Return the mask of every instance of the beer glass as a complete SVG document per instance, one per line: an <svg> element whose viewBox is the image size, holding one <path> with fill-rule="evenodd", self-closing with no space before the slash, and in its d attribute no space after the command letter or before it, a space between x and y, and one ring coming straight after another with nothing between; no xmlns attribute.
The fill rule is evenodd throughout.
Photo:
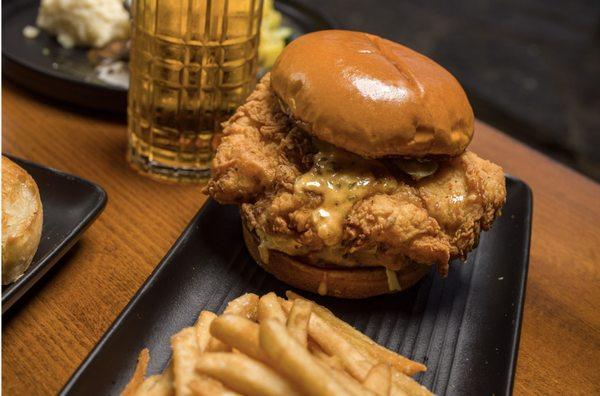
<svg viewBox="0 0 600 396"><path fill-rule="evenodd" d="M130 86L128 100L128 162L138 171L161 179L203 182L210 176L210 162L219 137L221 125L245 99L256 84L257 52L263 0L134 0L132 6L132 35L130 57Z"/></svg>

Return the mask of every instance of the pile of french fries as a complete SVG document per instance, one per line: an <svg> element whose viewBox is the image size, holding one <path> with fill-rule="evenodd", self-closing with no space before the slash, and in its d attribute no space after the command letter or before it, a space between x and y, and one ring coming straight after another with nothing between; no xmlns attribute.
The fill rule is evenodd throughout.
<svg viewBox="0 0 600 396"><path fill-rule="evenodd" d="M230 302L221 316L202 310L195 325L184 329L171 338L172 356L171 362L162 374L145 377L150 356L147 349L141 351L133 377L121 394L125 396L157 395L241 395L262 396L291 395L432 395L409 376L425 370L425 366L386 349L338 318L325 308L292 292L286 292L287 300L270 293L260 297L254 294L246 294Z"/></svg>

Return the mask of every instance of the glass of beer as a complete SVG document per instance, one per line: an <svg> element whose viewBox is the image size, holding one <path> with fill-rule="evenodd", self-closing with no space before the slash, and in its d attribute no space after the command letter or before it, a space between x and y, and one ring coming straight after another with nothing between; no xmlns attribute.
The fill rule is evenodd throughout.
<svg viewBox="0 0 600 396"><path fill-rule="evenodd" d="M258 42L262 10L262 0L134 0L132 6L132 36L130 56L130 86L128 100L128 162L138 171L160 179L199 182L206 181L210 175L210 163L219 138L221 125L245 99L256 84Z"/></svg>

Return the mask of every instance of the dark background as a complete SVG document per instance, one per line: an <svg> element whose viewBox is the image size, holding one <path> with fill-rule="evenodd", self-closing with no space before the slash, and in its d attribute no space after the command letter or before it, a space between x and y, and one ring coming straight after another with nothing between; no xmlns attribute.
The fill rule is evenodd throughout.
<svg viewBox="0 0 600 396"><path fill-rule="evenodd" d="M335 20L340 28L365 31L397 41L429 56L452 72L460 81L468 93L477 117L495 126L539 150L595 179L600 180L600 104L600 0L499 0L489 1L467 0L462 1L350 0L300 0Z"/></svg>

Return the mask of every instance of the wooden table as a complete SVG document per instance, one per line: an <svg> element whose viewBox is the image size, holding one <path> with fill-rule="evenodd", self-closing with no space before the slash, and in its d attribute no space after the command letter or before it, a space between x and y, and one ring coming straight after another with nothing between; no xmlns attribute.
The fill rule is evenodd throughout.
<svg viewBox="0 0 600 396"><path fill-rule="evenodd" d="M55 393L60 389L161 259L206 198L199 187L161 184L138 175L128 167L124 159L126 127L124 121L95 113L56 104L28 93L6 81L3 90L3 151L86 178L104 187L110 197L105 211L86 232L81 240L24 302L4 317L3 331L2 390L11 395L31 395ZM600 243L600 186L479 121L472 149L484 157L502 165L505 171L526 181L534 192L534 215L530 266L515 389L517 394L591 394L600 392L600 291L599 287Z"/></svg>

